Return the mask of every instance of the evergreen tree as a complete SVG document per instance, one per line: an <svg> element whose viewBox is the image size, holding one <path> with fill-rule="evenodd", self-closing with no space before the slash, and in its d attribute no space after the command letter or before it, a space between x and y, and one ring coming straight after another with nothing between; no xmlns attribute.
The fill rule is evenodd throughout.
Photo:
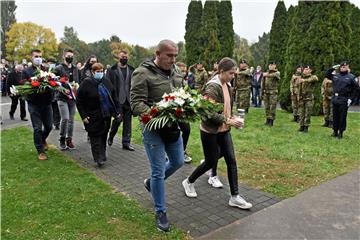
<svg viewBox="0 0 360 240"><path fill-rule="evenodd" d="M218 34L219 30L218 30L217 7L218 3L215 1L207 0L204 5L202 20L202 24L203 28L201 39L204 49L202 54L201 61L204 65L206 69L211 69L213 65L221 56L220 43L218 39Z"/></svg>
<svg viewBox="0 0 360 240"><path fill-rule="evenodd" d="M220 59L224 57L233 57L234 43L234 35L235 35L233 27L232 9L232 5L230 0L222 0L218 5L217 18L218 16L218 39L220 43Z"/></svg>
<svg viewBox="0 0 360 240"><path fill-rule="evenodd" d="M185 41L186 61L187 65L191 65L195 63L200 61L200 56L203 51L201 40L202 18L202 2L200 1L192 0L188 6L188 10L185 29L186 29L185 37Z"/></svg>
<svg viewBox="0 0 360 240"><path fill-rule="evenodd" d="M360 9L354 5L351 5L351 21L350 19L352 32L351 34L350 47L350 63L351 71L359 76L360 74L360 22Z"/></svg>
<svg viewBox="0 0 360 240"><path fill-rule="evenodd" d="M284 2L280 0L277 5L274 14L274 16L270 33L269 59L271 61L276 61L278 68L283 76L284 62L284 57L286 49L286 44L288 35L286 31L287 29L287 11Z"/></svg>
<svg viewBox="0 0 360 240"><path fill-rule="evenodd" d="M10 30L11 25L16 22L15 11L17 7L15 3L15 1L8 1L4 0L6 1L1 1L1 54L2 58L6 58L6 50L5 45L7 41L6 37L6 33Z"/></svg>

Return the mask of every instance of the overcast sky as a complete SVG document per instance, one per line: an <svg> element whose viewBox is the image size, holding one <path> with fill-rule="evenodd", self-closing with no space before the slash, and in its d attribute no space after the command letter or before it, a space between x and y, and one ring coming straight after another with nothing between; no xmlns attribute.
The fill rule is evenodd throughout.
<svg viewBox="0 0 360 240"><path fill-rule="evenodd" d="M137 0L107 0L103 1L87 0L72 1L68 0L45 1L17 0L17 4L16 17L18 22L25 22L30 21L51 29L55 32L57 38L59 39L63 36L64 26L72 26L78 34L79 38L88 43L100 40L104 38L107 39L114 34L120 37L121 40L132 44L138 44L145 47L156 45L161 39L170 39L176 42L184 40L186 15L189 1L181 0L170 0L166 1L162 0L153 1ZM232 3L233 11L234 31L251 42L256 42L259 36L266 32L270 31L274 10L278 0L247 1L233 0ZM286 7L297 4L297 0L285 0ZM352 0L359 7L359 0Z"/></svg>

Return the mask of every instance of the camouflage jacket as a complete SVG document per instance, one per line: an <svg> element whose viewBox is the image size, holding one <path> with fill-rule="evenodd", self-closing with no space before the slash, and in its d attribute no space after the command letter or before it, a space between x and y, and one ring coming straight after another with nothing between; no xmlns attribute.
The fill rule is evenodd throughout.
<svg viewBox="0 0 360 240"><path fill-rule="evenodd" d="M290 82L290 91L292 95L298 95L299 93L299 86L298 79L301 78L301 74L296 73L294 74L293 74L291 79Z"/></svg>
<svg viewBox="0 0 360 240"><path fill-rule="evenodd" d="M316 82L318 81L318 77L315 75L310 75L306 76L303 76L302 79L305 80L304 82L300 83L299 95L300 99L305 100L313 100L314 96L313 95L314 89L315 91Z"/></svg>
<svg viewBox="0 0 360 240"><path fill-rule="evenodd" d="M324 78L323 82L322 83L321 89L321 93L323 97L323 99L327 99L329 100L331 99L333 94L332 81L329 79L328 78Z"/></svg>
<svg viewBox="0 0 360 240"><path fill-rule="evenodd" d="M196 68L195 73L195 88L200 89L202 89L204 85L207 81L208 80L208 76L207 72L203 67L201 70L197 70Z"/></svg>
<svg viewBox="0 0 360 240"><path fill-rule="evenodd" d="M251 74L250 69L242 69L244 70L240 70L236 77L235 89L238 90L247 90L251 89Z"/></svg>
<svg viewBox="0 0 360 240"><path fill-rule="evenodd" d="M268 71L269 75L265 77L262 83L262 87L263 91L277 91L278 89L278 85L280 81L280 72L278 71Z"/></svg>

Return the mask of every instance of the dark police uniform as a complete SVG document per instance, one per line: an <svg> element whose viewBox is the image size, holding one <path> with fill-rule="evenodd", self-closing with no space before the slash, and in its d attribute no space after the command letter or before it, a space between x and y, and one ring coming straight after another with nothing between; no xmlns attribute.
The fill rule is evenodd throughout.
<svg viewBox="0 0 360 240"><path fill-rule="evenodd" d="M355 79L355 77L353 74L346 72L341 72L335 75L334 75L332 80L333 86L333 96L332 100L333 108L333 132L334 130L333 136L335 137L342 138L343 133L346 128L346 121L348 106L348 101L351 97L351 93L357 88L359 88L359 86Z"/></svg>

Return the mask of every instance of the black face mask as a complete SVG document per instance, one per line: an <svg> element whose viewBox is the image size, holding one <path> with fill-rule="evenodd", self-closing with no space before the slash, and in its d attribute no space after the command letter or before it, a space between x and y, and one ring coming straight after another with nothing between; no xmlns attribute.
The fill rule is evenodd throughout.
<svg viewBox="0 0 360 240"><path fill-rule="evenodd" d="M72 63L73 59L73 57L66 57L65 60L67 63Z"/></svg>
<svg viewBox="0 0 360 240"><path fill-rule="evenodd" d="M126 58L122 59L120 59L120 63L123 65L126 65L128 61L128 59Z"/></svg>

